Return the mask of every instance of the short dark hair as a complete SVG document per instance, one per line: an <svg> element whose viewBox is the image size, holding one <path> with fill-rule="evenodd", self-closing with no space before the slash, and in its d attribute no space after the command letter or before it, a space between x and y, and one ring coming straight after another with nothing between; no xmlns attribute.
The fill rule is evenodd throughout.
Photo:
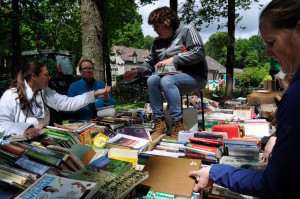
<svg viewBox="0 0 300 199"><path fill-rule="evenodd" d="M80 61L79 65L79 69L81 72L82 68L82 64L83 62L87 62L91 63L93 68L94 68L93 62L91 60L87 59L84 59Z"/></svg>
<svg viewBox="0 0 300 199"><path fill-rule="evenodd" d="M153 25L156 23L164 24L166 27L171 29L174 31L177 29L180 23L180 21L175 11L174 12L171 8L164 6L165 7L158 8L152 11L149 16L148 19L148 23L149 25Z"/></svg>
<svg viewBox="0 0 300 199"><path fill-rule="evenodd" d="M263 10L260 15L260 20L261 20L266 17L268 17L268 20L274 28L290 29L291 28L295 27L297 23L300 19L300 1L298 0L272 0Z"/></svg>

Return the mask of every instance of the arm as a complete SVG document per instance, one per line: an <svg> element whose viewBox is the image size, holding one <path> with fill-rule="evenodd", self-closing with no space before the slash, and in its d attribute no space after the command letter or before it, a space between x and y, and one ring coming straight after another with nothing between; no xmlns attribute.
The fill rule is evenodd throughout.
<svg viewBox="0 0 300 199"><path fill-rule="evenodd" d="M22 135L24 135L24 132L32 125L29 123L25 123L26 117L26 110L24 111L20 110L19 100L16 100L17 96L17 95L13 89L10 89L5 92L1 98L0 103L0 132L5 134L2 135L5 136L9 136L13 134Z"/></svg>
<svg viewBox="0 0 300 199"><path fill-rule="evenodd" d="M69 97L65 95L62 95L53 90L49 88L44 89L44 99L47 104L53 108L59 111L72 111L77 110L91 103L96 101L98 96L106 92L111 89L110 87L106 87L106 88L95 90L97 91L90 91L85 93L81 95L78 95L74 97Z"/></svg>
<svg viewBox="0 0 300 199"><path fill-rule="evenodd" d="M182 29L185 29L186 33L186 34L182 35L185 41L185 46L187 50L187 51L174 56L173 58L174 60L174 64L187 65L195 64L201 62L205 59L205 51L203 42L201 37L194 27L190 26L191 25L187 25Z"/></svg>

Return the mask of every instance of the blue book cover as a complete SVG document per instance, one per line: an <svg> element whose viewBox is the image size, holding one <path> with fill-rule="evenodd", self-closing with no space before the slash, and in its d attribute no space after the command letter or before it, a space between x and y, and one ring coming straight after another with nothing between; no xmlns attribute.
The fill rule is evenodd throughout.
<svg viewBox="0 0 300 199"><path fill-rule="evenodd" d="M18 159L15 163L17 165L28 170L40 175L43 175L50 167L38 163L24 158L22 158Z"/></svg>

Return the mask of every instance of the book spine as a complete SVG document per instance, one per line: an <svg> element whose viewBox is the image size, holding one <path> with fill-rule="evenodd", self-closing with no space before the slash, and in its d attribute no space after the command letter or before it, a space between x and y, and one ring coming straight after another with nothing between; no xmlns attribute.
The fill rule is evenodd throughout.
<svg viewBox="0 0 300 199"><path fill-rule="evenodd" d="M205 155L197 153L193 153L185 152L185 156L188 157L200 159L217 160L216 159L213 155Z"/></svg>
<svg viewBox="0 0 300 199"><path fill-rule="evenodd" d="M9 152L2 149L0 149L0 157L4 158L4 159L9 161L10 162L14 162L21 157L19 156Z"/></svg>
<svg viewBox="0 0 300 199"><path fill-rule="evenodd" d="M11 141L10 144L17 146L26 150L31 148L31 145L19 142L13 141Z"/></svg>
<svg viewBox="0 0 300 199"><path fill-rule="evenodd" d="M14 171L21 174L25 176L27 176L33 180L36 180L38 176L37 175L30 172L29 172L22 170L12 167L9 167L4 165L0 165L0 168L4 169L8 169L12 171Z"/></svg>
<svg viewBox="0 0 300 199"><path fill-rule="evenodd" d="M16 155L20 155L26 150L24 149L19 147L11 144L5 144L1 145L0 143L0 149L1 149L5 150Z"/></svg>
<svg viewBox="0 0 300 199"><path fill-rule="evenodd" d="M37 160L47 163L54 166L59 166L60 162L61 164L61 159L56 158L51 156L46 156L45 154L30 150L26 150L28 151L25 151L25 155Z"/></svg>
<svg viewBox="0 0 300 199"><path fill-rule="evenodd" d="M35 146L32 146L32 148L30 150L40 153L41 153L45 155L51 156L56 158L61 159L65 161L68 157L70 155L65 154L55 151L48 149L43 148Z"/></svg>
<svg viewBox="0 0 300 199"><path fill-rule="evenodd" d="M58 132L52 131L47 130L45 133L45 134L57 136L56 137L66 138L69 139L71 136L67 134L63 134Z"/></svg>

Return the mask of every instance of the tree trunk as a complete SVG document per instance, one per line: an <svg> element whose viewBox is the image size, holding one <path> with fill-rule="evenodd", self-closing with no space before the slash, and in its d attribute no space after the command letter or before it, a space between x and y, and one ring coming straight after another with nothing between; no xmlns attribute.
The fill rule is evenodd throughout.
<svg viewBox="0 0 300 199"><path fill-rule="evenodd" d="M228 35L227 54L226 73L226 87L225 96L228 97L233 97L233 69L235 64L234 53L235 33L235 0L228 0Z"/></svg>
<svg viewBox="0 0 300 199"><path fill-rule="evenodd" d="M100 4L99 8L101 17L103 20L103 45L102 43L103 49L103 53L106 76L106 81L107 85L111 86L112 84L111 74L110 57L110 51L108 41L107 25L107 17L106 9L105 9L107 6L107 1L100 1L99 6Z"/></svg>
<svg viewBox="0 0 300 199"><path fill-rule="evenodd" d="M20 18L19 0L13 0L12 3L12 8L13 10L11 20L12 18L12 27L11 31L12 41L12 60L10 68L10 73L12 78L14 78L17 73L21 68L21 61L20 63L21 57L20 37L20 33L19 31L20 27L19 16Z"/></svg>
<svg viewBox="0 0 300 199"><path fill-rule="evenodd" d="M98 4L100 0L81 0L81 10L82 32L82 51L83 59L90 59L94 64L95 71L94 72L94 78L97 80L105 81L105 71L103 53L103 20L101 17Z"/></svg>
<svg viewBox="0 0 300 199"><path fill-rule="evenodd" d="M178 13L178 4L177 0L170 0L170 8L177 13Z"/></svg>

